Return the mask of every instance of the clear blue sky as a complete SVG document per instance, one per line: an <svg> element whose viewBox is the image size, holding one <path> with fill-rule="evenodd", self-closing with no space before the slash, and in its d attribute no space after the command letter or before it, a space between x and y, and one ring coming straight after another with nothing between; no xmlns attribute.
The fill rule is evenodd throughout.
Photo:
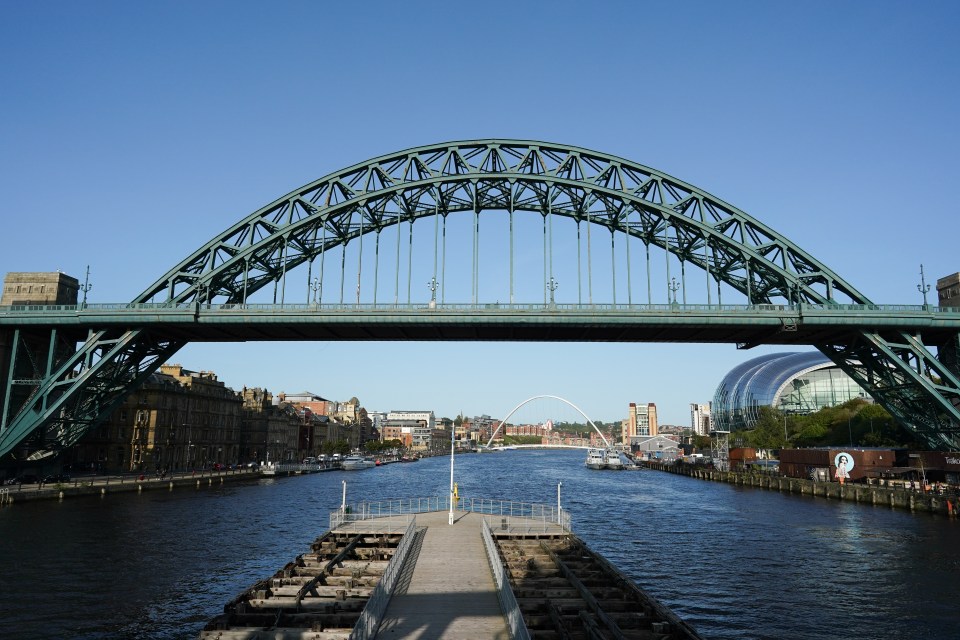
<svg viewBox="0 0 960 640"><path fill-rule="evenodd" d="M544 140L580 146L629 158L701 187L773 227L822 261L875 302L919 304L920 263L929 281L960 270L957 254L958 82L960 4L953 2L398 2L6 2L0 3L0 272L62 270L78 277L91 265L91 302L129 301L188 254L226 227L284 193L332 171L393 151L436 142L488 137ZM275 392L309 389L334 400L356 396L371 410L432 408L442 415L503 414L524 398L540 393L565 396L599 420L620 420L629 402L657 402L664 423L688 424L688 403L709 401L720 379L734 364L773 349L738 352L732 345L376 344L259 344L187 346L175 359L188 368L214 370L231 386L263 386ZM399 359L418 363L414 372L399 379L378 373L378 363Z"/></svg>

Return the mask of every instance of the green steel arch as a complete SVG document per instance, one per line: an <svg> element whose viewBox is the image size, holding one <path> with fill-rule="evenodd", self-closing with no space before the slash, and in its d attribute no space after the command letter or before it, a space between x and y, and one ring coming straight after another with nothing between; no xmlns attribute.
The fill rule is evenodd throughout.
<svg viewBox="0 0 960 640"><path fill-rule="evenodd" d="M823 264L763 223L706 192L666 174L625 159L576 147L539 142L489 139L424 146L377 158L325 176L285 195L234 224L171 269L135 299L133 303L195 304L213 302L240 305L261 288L285 284L287 272L363 235L422 218L469 211L503 210L561 216L636 238L706 272L708 278L741 292L750 304L871 304L867 298ZM18 407L4 407L0 456L32 434L41 433L50 448L70 446L185 342L143 329L97 331L72 355L34 364L31 391ZM956 367L957 340L941 346L941 363L917 337L904 333L851 330L847 340L815 345L872 393L894 416L933 445L960 446L960 386Z"/></svg>

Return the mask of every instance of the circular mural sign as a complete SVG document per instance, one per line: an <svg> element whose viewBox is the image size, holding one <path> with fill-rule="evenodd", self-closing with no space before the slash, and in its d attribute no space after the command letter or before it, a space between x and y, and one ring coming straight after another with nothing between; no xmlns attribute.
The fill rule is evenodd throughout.
<svg viewBox="0 0 960 640"><path fill-rule="evenodd" d="M854 467L854 463L853 456L846 452L840 452L835 455L834 464L839 470L842 464L847 472L851 471Z"/></svg>

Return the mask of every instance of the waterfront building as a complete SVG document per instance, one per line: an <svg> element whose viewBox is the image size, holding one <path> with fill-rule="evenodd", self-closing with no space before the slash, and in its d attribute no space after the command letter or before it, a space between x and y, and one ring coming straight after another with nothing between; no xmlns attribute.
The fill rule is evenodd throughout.
<svg viewBox="0 0 960 640"><path fill-rule="evenodd" d="M396 421L406 421L410 423L411 431L411 448L417 450L429 450L431 447L431 441L433 432L436 426L435 416L433 411L401 411L393 410L388 413L387 418L388 422L392 423Z"/></svg>
<svg viewBox="0 0 960 640"><path fill-rule="evenodd" d="M217 464L233 464L239 460L242 400L238 394L218 380L215 373L189 371L178 365L163 365L159 372L152 374L140 388L128 395L103 423L83 436L77 444L63 455L63 464L76 472L131 472L152 473L158 470L173 470L195 468L209 468Z"/></svg>
<svg viewBox="0 0 960 640"><path fill-rule="evenodd" d="M286 394L282 392L278 395L277 403L284 402L288 402L299 407L306 408L317 415L328 416L332 416L336 414L336 403L326 399L319 395L309 391L303 391L303 392L291 394Z"/></svg>
<svg viewBox="0 0 960 640"><path fill-rule="evenodd" d="M311 446L316 447L317 436L313 434L306 438L302 432L305 429L322 429L312 424L304 425L309 419L301 415L296 405L286 402L274 404L272 394L265 389L244 387L241 395L243 402L240 461L264 463L289 462L302 459L300 445L303 440L310 440Z"/></svg>
<svg viewBox="0 0 960 640"><path fill-rule="evenodd" d="M679 447L678 442L669 436L663 435L645 436L644 435L631 437L629 444L631 450L638 458L653 460L674 460L678 457Z"/></svg>
<svg viewBox="0 0 960 640"><path fill-rule="evenodd" d="M751 428L760 417L760 407L767 406L781 411L802 414L813 413L825 407L836 406L856 398L870 399L868 394L852 379L818 351L767 354L744 362L730 371L717 387L711 407L714 430L731 431Z"/></svg>
<svg viewBox="0 0 960 640"><path fill-rule="evenodd" d="M657 416L657 411L655 403L630 403L628 409L628 416L625 423L621 422L622 436L621 440L623 444L629 444L632 438L639 436L655 436L659 432Z"/></svg>
<svg viewBox="0 0 960 640"><path fill-rule="evenodd" d="M711 414L711 403L704 404L690 403L691 419L691 428L696 435L708 435L712 429Z"/></svg>
<svg viewBox="0 0 960 640"><path fill-rule="evenodd" d="M382 424L381 430L383 441L399 440L404 448L413 449L413 429L419 425L416 421L400 420L391 420L387 419Z"/></svg>
<svg viewBox="0 0 960 640"><path fill-rule="evenodd" d="M436 452L446 452L450 450L451 446L451 432L441 428L434 428L432 431L430 445L431 449Z"/></svg>
<svg viewBox="0 0 960 640"><path fill-rule="evenodd" d="M387 416L387 412L373 411L367 411L367 417L371 420L372 429L379 435L379 439L382 441L386 440L383 434L383 424L386 420Z"/></svg>
<svg viewBox="0 0 960 640"><path fill-rule="evenodd" d="M502 430L504 435L515 436L533 436L542 437L547 434L547 430L543 424L534 424L518 425L506 424Z"/></svg>

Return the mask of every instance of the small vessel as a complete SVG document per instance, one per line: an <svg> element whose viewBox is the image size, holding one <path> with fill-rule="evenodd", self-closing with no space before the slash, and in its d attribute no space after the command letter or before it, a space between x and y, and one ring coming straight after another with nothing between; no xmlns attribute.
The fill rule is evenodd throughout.
<svg viewBox="0 0 960 640"><path fill-rule="evenodd" d="M614 449L608 449L605 453L605 464L603 468L613 470L622 470L625 466L620 456L620 452Z"/></svg>
<svg viewBox="0 0 960 640"><path fill-rule="evenodd" d="M615 470L636 469L638 468L632 460L620 451L612 447L606 449L592 448L588 449L588 454L584 465L588 468L598 470Z"/></svg>
<svg viewBox="0 0 960 640"><path fill-rule="evenodd" d="M605 468L606 461L603 449L589 448L585 464L587 468L599 470Z"/></svg>
<svg viewBox="0 0 960 640"><path fill-rule="evenodd" d="M343 459L341 463L342 470L355 470L375 467L375 463L373 459L364 456L356 455L350 455Z"/></svg>

